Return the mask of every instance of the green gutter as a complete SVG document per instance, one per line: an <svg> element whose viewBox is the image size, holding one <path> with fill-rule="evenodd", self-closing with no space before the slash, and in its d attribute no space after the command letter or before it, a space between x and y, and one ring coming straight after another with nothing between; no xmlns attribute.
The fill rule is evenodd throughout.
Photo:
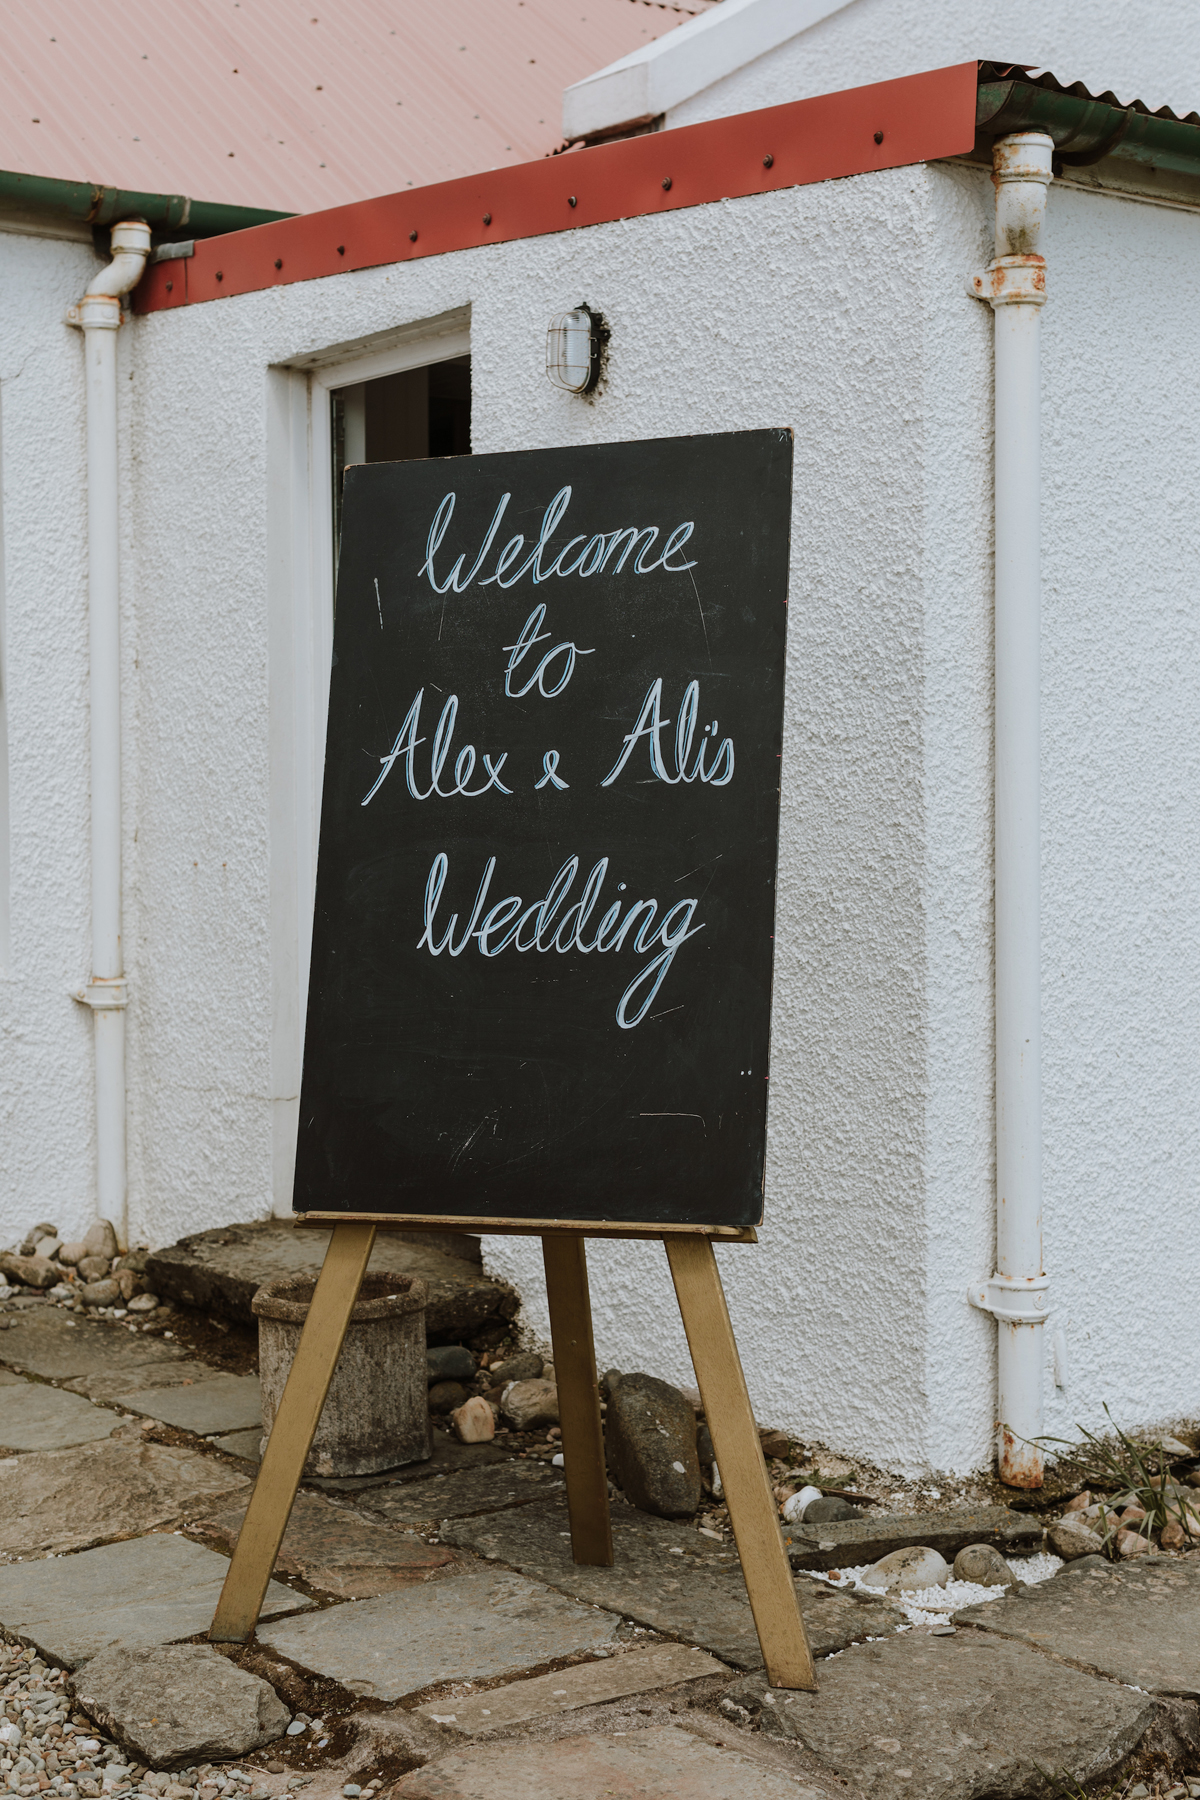
<svg viewBox="0 0 1200 1800"><path fill-rule="evenodd" d="M289 213L199 201L184 196L142 193L82 182L0 171L0 214L36 220L56 220L82 226L105 226L130 218L145 219L157 237L186 236L193 239L214 236L294 216Z"/></svg>
<svg viewBox="0 0 1200 1800"><path fill-rule="evenodd" d="M1147 169L1200 177L1200 121L1194 113L1182 121L1167 110L1152 115L1139 103L1124 107L1110 94L1095 99L1079 86L1067 91L1047 76L1036 82L1010 76L1012 65L980 64L977 104L977 131L988 139L1023 130L1042 130L1054 140L1058 158L1064 167L1092 165L1109 156Z"/></svg>

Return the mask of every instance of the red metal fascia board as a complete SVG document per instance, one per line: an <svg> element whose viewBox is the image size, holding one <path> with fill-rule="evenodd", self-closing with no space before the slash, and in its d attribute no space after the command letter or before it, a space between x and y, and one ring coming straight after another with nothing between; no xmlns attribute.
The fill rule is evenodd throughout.
<svg viewBox="0 0 1200 1800"><path fill-rule="evenodd" d="M614 143L284 220L196 243L194 256L152 265L135 293L136 311L147 313L384 264L410 261L478 245L535 237L636 216L644 216L965 153L974 146L978 64L973 62Z"/></svg>

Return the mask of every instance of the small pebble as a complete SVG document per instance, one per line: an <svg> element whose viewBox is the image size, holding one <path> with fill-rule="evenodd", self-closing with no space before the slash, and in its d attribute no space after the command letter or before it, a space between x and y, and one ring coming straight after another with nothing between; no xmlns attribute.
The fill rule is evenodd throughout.
<svg viewBox="0 0 1200 1800"><path fill-rule="evenodd" d="M297 1719L293 1719L286 1729L286 1735L293 1736L301 1734L305 1731L306 1727L304 1722Z"/></svg>
<svg viewBox="0 0 1200 1800"><path fill-rule="evenodd" d="M350 1783L343 1786L341 1792L345 1800L357 1800L362 1793L362 1788L357 1784Z"/></svg>

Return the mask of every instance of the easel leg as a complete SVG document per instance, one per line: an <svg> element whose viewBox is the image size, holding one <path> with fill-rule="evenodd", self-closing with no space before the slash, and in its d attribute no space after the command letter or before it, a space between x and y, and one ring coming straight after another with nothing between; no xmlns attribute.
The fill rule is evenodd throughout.
<svg viewBox="0 0 1200 1800"><path fill-rule="evenodd" d="M208 1638L214 1642L244 1642L255 1628L267 1588L375 1238L375 1225L349 1222L335 1226L212 1623Z"/></svg>
<svg viewBox="0 0 1200 1800"><path fill-rule="evenodd" d="M778 1522L774 1500L711 1242L706 1237L664 1234L666 1250L718 1464L768 1678L773 1687L816 1691L813 1663Z"/></svg>
<svg viewBox="0 0 1200 1800"><path fill-rule="evenodd" d="M587 1275L585 1241L581 1234L545 1234L542 1240L558 1392L573 1560L580 1565L611 1566L614 1560Z"/></svg>

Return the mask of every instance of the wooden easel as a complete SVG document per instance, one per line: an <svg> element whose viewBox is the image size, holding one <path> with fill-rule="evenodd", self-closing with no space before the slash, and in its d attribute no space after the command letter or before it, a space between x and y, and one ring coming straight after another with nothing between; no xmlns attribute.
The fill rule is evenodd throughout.
<svg viewBox="0 0 1200 1800"><path fill-rule="evenodd" d="M542 1240L557 1381L573 1560L580 1565L611 1566L614 1560L586 1263L586 1237L663 1239L719 1468L768 1680L774 1688L816 1690L813 1663L776 1514L775 1504L712 1246L714 1241L757 1242L754 1229L382 1215L309 1213L296 1219L298 1227L332 1228L331 1240L208 1636L214 1642L244 1642L254 1630L360 1286L380 1227L539 1235Z"/></svg>

